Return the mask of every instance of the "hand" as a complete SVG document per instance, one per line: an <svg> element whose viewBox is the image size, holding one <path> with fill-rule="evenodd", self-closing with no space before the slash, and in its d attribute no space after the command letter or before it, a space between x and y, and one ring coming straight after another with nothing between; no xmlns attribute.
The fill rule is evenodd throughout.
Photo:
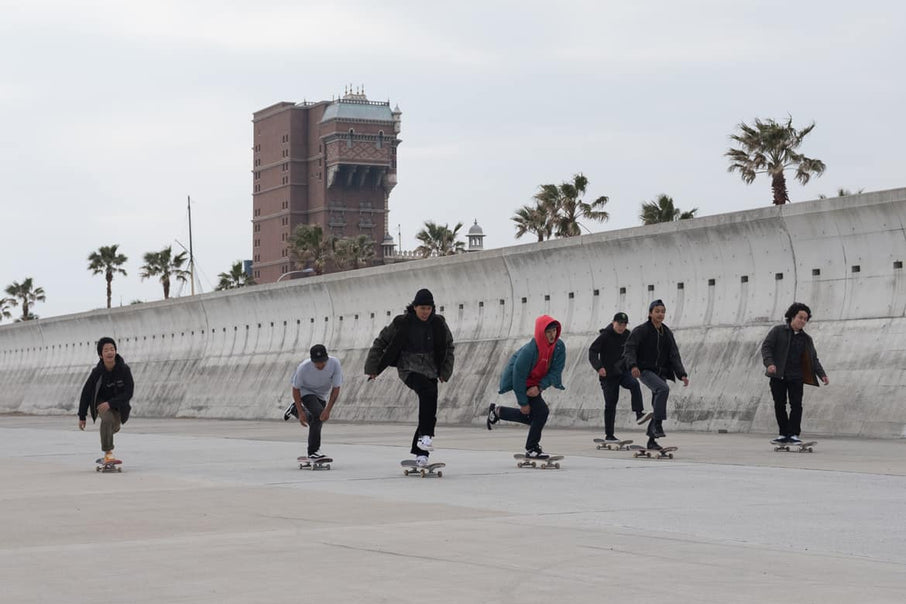
<svg viewBox="0 0 906 604"><path fill-rule="evenodd" d="M683 376L681 379L684 385L684 387L688 387L689 383L689 381L688 377Z"/></svg>
<svg viewBox="0 0 906 604"><path fill-rule="evenodd" d="M826 376L825 376L821 378L821 379L824 384L827 385L829 384L829 378Z"/></svg>
<svg viewBox="0 0 906 604"><path fill-rule="evenodd" d="M80 430L84 431L86 426L86 420L79 420L78 425Z"/></svg>
<svg viewBox="0 0 906 604"><path fill-rule="evenodd" d="M531 412L531 406L529 405L523 405L525 406L520 406L520 412L525 415L529 415Z"/></svg>
<svg viewBox="0 0 906 604"><path fill-rule="evenodd" d="M526 395L530 397L536 397L540 395L541 391L539 387L537 386L530 386L526 391Z"/></svg>
<svg viewBox="0 0 906 604"><path fill-rule="evenodd" d="M446 380L440 377L438 377L438 381L441 383L445 383L446 381Z"/></svg>
<svg viewBox="0 0 906 604"><path fill-rule="evenodd" d="M323 423L324 422L328 421L330 417L330 411L326 409L324 409L320 415L320 419Z"/></svg>
<svg viewBox="0 0 906 604"><path fill-rule="evenodd" d="M376 379L377 375L375 374L368 374L368 380L366 381L371 381Z"/></svg>
<svg viewBox="0 0 906 604"><path fill-rule="evenodd" d="M302 427L307 427L308 425L307 421L306 420L305 413L301 413L299 419L300 423Z"/></svg>
<svg viewBox="0 0 906 604"><path fill-rule="evenodd" d="M638 368L636 367L632 367L631 372L632 377L638 379L640 376L640 372Z"/></svg>
<svg viewBox="0 0 906 604"><path fill-rule="evenodd" d="M775 374L776 372L776 366L772 364L767 367L767 373L770 374Z"/></svg>
<svg viewBox="0 0 906 604"><path fill-rule="evenodd" d="M102 402L97 406L97 410L100 414L100 412L105 412L109 410L110 410L110 406L108 402Z"/></svg>
<svg viewBox="0 0 906 604"><path fill-rule="evenodd" d="M607 377L607 373L605 368L602 367L602 368L598 370L598 375L603 378Z"/></svg>

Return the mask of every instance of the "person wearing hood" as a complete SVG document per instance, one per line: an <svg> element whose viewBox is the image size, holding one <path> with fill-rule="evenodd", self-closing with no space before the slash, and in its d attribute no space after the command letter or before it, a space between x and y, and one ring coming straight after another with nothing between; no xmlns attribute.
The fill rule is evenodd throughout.
<svg viewBox="0 0 906 604"><path fill-rule="evenodd" d="M78 413L80 431L85 429L88 411L94 423L99 415L101 419L100 431L101 448L104 453L104 463L115 461L114 450L114 436L128 420L131 410L130 401L133 395L134 383L130 368L117 352L115 341L109 337L101 337L97 343L97 352L100 360L91 372L82 389Z"/></svg>
<svg viewBox="0 0 906 604"><path fill-rule="evenodd" d="M654 412L654 417L648 424L646 432L648 436L647 448L655 450L663 449L655 440L665 436L662 423L667 418L666 409L669 392L667 380L674 381L678 377L686 388L689 382L673 333L664 323L666 311L663 301L658 299L651 302L647 321L633 329L624 347L623 363L633 377L639 380L652 391L652 405Z"/></svg>
<svg viewBox="0 0 906 604"><path fill-rule="evenodd" d="M536 319L534 338L512 355L500 378L499 394L514 391L519 407L498 407L493 403L488 407L487 428L491 430L491 426L501 420L517 422L530 425L525 447L527 458L546 459L551 456L543 452L540 443L543 429L549 415L549 408L540 394L550 386L563 390L562 372L565 365L566 349L564 342L560 339L561 324L550 316L542 315Z"/></svg>
<svg viewBox="0 0 906 604"><path fill-rule="evenodd" d="M616 410L621 387L630 391L632 409L635 413L637 424L643 424L652 418L652 414L644 412L643 399L639 381L623 368L622 358L624 345L629 336L628 325L628 314L619 311L614 316L611 324L600 330L600 334L591 345L588 352L588 360L598 375L605 402L604 412L605 442L617 443L621 441L614 435Z"/></svg>
<svg viewBox="0 0 906 604"><path fill-rule="evenodd" d="M370 381L374 379L389 366L396 366L401 381L417 394L419 402L418 424L412 442L411 451L420 467L427 465L435 434L438 392L438 382L447 382L451 378L454 364L454 346L452 334L443 316L436 314L433 294L427 289L420 289L402 314L397 316L383 329L375 340L367 355L364 371Z"/></svg>
<svg viewBox="0 0 906 604"><path fill-rule="evenodd" d="M785 323L772 328L763 343L761 350L763 363L766 369L765 375L770 378L770 388L775 406L775 414L778 425L779 436L771 442L778 444L801 444L800 438L802 411L803 385L808 384L817 387L819 378L825 385L829 384L829 380L820 362L812 339L803 329L811 317L811 310L806 304L796 302L789 307L785 314ZM789 416L786 410L788 400L790 408Z"/></svg>

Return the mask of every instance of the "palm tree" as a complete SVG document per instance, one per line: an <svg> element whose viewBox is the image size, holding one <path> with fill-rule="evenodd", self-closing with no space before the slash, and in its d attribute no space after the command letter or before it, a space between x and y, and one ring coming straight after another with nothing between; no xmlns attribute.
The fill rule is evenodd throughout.
<svg viewBox="0 0 906 604"><path fill-rule="evenodd" d="M366 266L371 263L375 255L374 247L375 243L368 235L360 235L356 237L345 237L336 241L334 253L334 259L338 267L344 269L350 268L355 269Z"/></svg>
<svg viewBox="0 0 906 604"><path fill-rule="evenodd" d="M171 245L158 252L149 252L144 255L145 264L140 269L140 275L142 280L153 277L158 277L163 287L164 299L168 299L170 292L171 277L184 283L188 281L190 272L181 268L186 260L186 251L173 256Z"/></svg>
<svg viewBox="0 0 906 604"><path fill-rule="evenodd" d="M7 298L0 298L0 321L4 318L11 318L11 313L8 309L15 304L13 301Z"/></svg>
<svg viewBox="0 0 906 604"><path fill-rule="evenodd" d="M92 252L88 258L89 264L88 269L92 271L92 274L104 274L106 281L106 291L107 309L111 308L112 286L112 280L117 272L126 277L127 274L125 270L119 267L129 259L124 255L118 253L118 243L110 246L102 246L96 252Z"/></svg>
<svg viewBox="0 0 906 604"><path fill-rule="evenodd" d="M457 238L458 233L464 224L459 223L451 230L447 224L439 225L431 221L425 221L424 228L417 233L416 238L422 243L414 250L425 258L432 255L443 256L451 255L465 251L465 243Z"/></svg>
<svg viewBox="0 0 906 604"><path fill-rule="evenodd" d="M684 212L674 206L674 202L672 198L664 194L660 194L655 201L647 202L643 202L641 206L640 218L643 224L647 225L665 222L669 222L694 218L698 208L693 208L692 210Z"/></svg>
<svg viewBox="0 0 906 604"><path fill-rule="evenodd" d="M753 127L741 122L738 126L739 133L731 135L731 139L740 144L741 148L731 148L725 155L732 160L727 172L738 171L746 184L751 184L759 172L768 174L772 177L773 204L778 205L788 203L789 199L784 172L789 169L796 169L795 178L803 185L807 184L813 174L821 176L827 167L822 161L804 156L797 151L805 136L809 134L815 126L814 122L802 130L796 130L792 125L791 116L785 124L781 124L771 119L764 121L755 118Z"/></svg>
<svg viewBox="0 0 906 604"><path fill-rule="evenodd" d="M517 237L527 232L534 232L540 241L554 233L559 237L571 237L580 235L582 228L589 229L579 221L583 219L603 222L609 219L609 213L602 208L609 200L607 196L601 196L590 203L583 200L588 184L588 179L581 173L576 173L571 181L559 185L549 184L539 185L539 191L534 196L536 207L525 206L512 218L517 224Z"/></svg>
<svg viewBox="0 0 906 604"><path fill-rule="evenodd" d="M516 223L516 237L519 238L528 233L532 233L536 235L539 242L551 238L553 231L553 224L550 219L550 215L540 202L534 206L526 205L516 211L515 215L511 219Z"/></svg>
<svg viewBox="0 0 906 604"><path fill-rule="evenodd" d="M25 321L37 319L39 317L30 312L30 306L39 301L45 301L45 293L43 288L34 286L33 279L30 277L25 279L20 283L14 282L5 289L6 293L13 298L8 301L14 306L18 305L21 300L22 307L22 316L16 321Z"/></svg>
<svg viewBox="0 0 906 604"><path fill-rule="evenodd" d="M219 279L219 283L215 290L224 290L238 288L256 284L254 280L244 269L242 261L238 260L233 263L229 272L223 272L218 275Z"/></svg>
<svg viewBox="0 0 906 604"><path fill-rule="evenodd" d="M335 238L331 237L325 239L322 228L317 225L298 225L289 241L290 254L299 269L304 269L306 264L310 264L317 275L323 274L325 266L333 257Z"/></svg>

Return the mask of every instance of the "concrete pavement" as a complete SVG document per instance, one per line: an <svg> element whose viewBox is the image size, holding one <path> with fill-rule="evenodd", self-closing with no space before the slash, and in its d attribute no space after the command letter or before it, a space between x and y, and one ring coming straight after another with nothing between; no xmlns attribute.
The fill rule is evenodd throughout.
<svg viewBox="0 0 906 604"><path fill-rule="evenodd" d="M814 454L774 453L768 441L771 435L686 433L667 434L669 443L681 447L673 461L634 460L628 452L596 451L591 430L545 430L544 448L567 456L560 471L517 470L511 454L522 450L524 428L438 427L434 459L448 463L443 479L404 477L398 464L407 454L414 425L327 423L323 449L337 460L329 472L300 471L293 460L304 451L305 432L296 423L132 418L117 438L117 452L125 461L122 474L96 474L93 461L99 455L96 425L79 433L74 417L0 416L0 585L8 602L485 602L489 603L584 602L611 599L632 602L902 602L906 597L906 441L821 438ZM641 430L623 437L641 439Z"/></svg>

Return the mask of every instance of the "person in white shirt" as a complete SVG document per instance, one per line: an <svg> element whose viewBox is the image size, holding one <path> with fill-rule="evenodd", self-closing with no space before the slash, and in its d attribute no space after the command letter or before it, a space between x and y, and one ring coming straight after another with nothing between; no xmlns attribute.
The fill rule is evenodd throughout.
<svg viewBox="0 0 906 604"><path fill-rule="evenodd" d="M322 424L329 420L331 412L338 397L342 380L342 370L339 360L335 357L329 356L324 345L318 344L310 348L310 359L302 362L295 371L291 379L293 402L284 413L284 420L288 420L291 415L297 417L302 427L309 426L307 457L312 460L328 457L320 451Z"/></svg>

